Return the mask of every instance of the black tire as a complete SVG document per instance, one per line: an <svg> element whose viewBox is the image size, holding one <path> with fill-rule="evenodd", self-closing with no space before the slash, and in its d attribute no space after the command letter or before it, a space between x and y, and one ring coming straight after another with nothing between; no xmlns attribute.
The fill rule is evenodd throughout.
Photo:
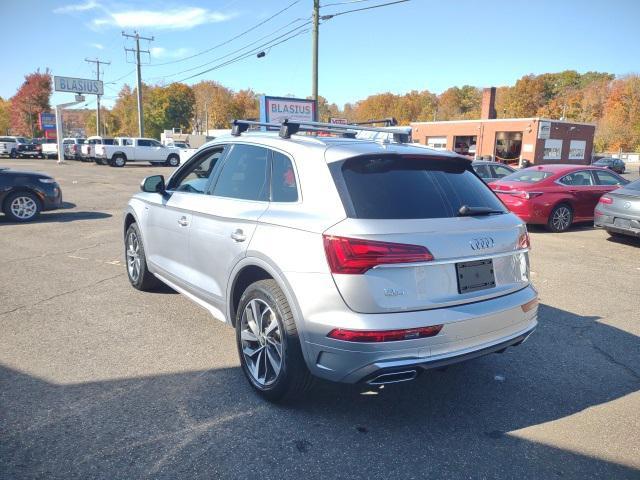
<svg viewBox="0 0 640 480"><path fill-rule="evenodd" d="M144 247L142 241L141 235L136 223L132 223L128 228L125 235L125 259L128 278L132 286L137 289L143 291L150 291L155 290L161 284L160 280L151 273L148 269ZM137 241L137 254L139 261L137 276L134 273L131 263L132 259L129 251L130 243L133 235Z"/></svg>
<svg viewBox="0 0 640 480"><path fill-rule="evenodd" d="M9 155L10 158L15 159L17 157L17 153L15 149L12 149Z"/></svg>
<svg viewBox="0 0 640 480"><path fill-rule="evenodd" d="M178 155L172 154L170 155L169 155L165 163L166 166L175 167L177 167L180 163L180 159Z"/></svg>
<svg viewBox="0 0 640 480"><path fill-rule="evenodd" d="M125 166L127 161L126 157L121 154L117 154L112 157L110 164L111 166L121 168Z"/></svg>
<svg viewBox="0 0 640 480"><path fill-rule="evenodd" d="M9 194L5 200L3 206L3 212L9 219L15 222L28 222L37 218L41 212L42 206L39 198L33 193L26 191L20 191ZM20 206L22 203L22 209Z"/></svg>
<svg viewBox="0 0 640 480"><path fill-rule="evenodd" d="M99 165L104 165L104 163L103 159L99 158L96 158L95 161L96 164Z"/></svg>
<svg viewBox="0 0 640 480"><path fill-rule="evenodd" d="M236 341L242 369L250 384L259 395L272 402L295 399L303 395L311 386L313 382L313 377L306 366L293 314L284 294L274 279L256 281L247 287L240 300L236 318ZM260 341L242 340L242 333L248 326L247 320L250 318L243 313L251 301L257 301L268 306L275 315L278 330L270 335L277 334L280 340L281 352L281 365L278 373L266 382L268 375L265 369L265 382L261 382L255 377L244 353L245 346L249 349L255 344L254 352L258 352L262 347L262 357L257 353L256 364L261 363L261 357L264 361L264 369L273 357L269 357L269 348L276 348L267 340L266 335ZM256 375L260 377L260 365Z"/></svg>
<svg viewBox="0 0 640 480"><path fill-rule="evenodd" d="M567 231L571 226L573 222L573 211L570 205L562 203L555 206L551 212L546 227L548 230L555 233L559 233Z"/></svg>

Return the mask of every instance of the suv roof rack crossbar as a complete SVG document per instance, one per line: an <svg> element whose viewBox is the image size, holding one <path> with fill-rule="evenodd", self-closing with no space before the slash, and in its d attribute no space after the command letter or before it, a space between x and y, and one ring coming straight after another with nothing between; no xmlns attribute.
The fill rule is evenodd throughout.
<svg viewBox="0 0 640 480"><path fill-rule="evenodd" d="M339 133L348 138L354 138L358 131L369 131L383 133L391 133L395 142L400 143L406 143L410 141L410 137L411 131L410 127L399 127L395 129L388 127L364 127L357 124L334 124L330 123L309 121L293 122L286 120L280 124L274 123L244 120L234 120L231 135L239 136L253 126L269 127L275 129L279 129L280 136L284 138L290 138L290 136L301 131L316 132Z"/></svg>

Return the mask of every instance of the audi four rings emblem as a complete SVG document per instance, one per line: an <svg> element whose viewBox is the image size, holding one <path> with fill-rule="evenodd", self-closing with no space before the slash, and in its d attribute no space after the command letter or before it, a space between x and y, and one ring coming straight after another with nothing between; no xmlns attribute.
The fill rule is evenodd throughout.
<svg viewBox="0 0 640 480"><path fill-rule="evenodd" d="M479 238L472 239L469 243L473 251L480 250L491 248L494 246L494 239L490 237L483 237Z"/></svg>

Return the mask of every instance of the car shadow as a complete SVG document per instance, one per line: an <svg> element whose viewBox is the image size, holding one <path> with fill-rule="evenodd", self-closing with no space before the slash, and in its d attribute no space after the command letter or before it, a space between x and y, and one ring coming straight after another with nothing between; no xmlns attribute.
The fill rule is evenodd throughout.
<svg viewBox="0 0 640 480"><path fill-rule="evenodd" d="M276 405L263 401L252 392L239 368L232 367L73 384L56 384L18 371L16 366L0 365L1 415L0 469L11 479L34 478L318 478L638 478L638 469L553 443L554 435L544 436L549 424L629 395L640 388L639 338L598 321L598 317L581 316L542 304L538 331L522 346L440 371L428 371L415 381L375 390L321 382L306 397L295 403ZM550 440L546 443L527 438L526 427ZM607 438L592 438L595 445L606 446ZM581 436L578 430L567 437Z"/></svg>
<svg viewBox="0 0 640 480"><path fill-rule="evenodd" d="M93 211L80 211L66 212L63 210L55 210L41 213L38 218L30 222L13 222L3 215L0 216L0 226L5 225L21 225L43 223L54 223L52 222L62 223L91 220L98 220L113 217L109 213Z"/></svg>
<svg viewBox="0 0 640 480"><path fill-rule="evenodd" d="M607 237L607 241L618 244L631 246L640 247L640 237L635 237L628 235L618 235L616 236L610 235Z"/></svg>

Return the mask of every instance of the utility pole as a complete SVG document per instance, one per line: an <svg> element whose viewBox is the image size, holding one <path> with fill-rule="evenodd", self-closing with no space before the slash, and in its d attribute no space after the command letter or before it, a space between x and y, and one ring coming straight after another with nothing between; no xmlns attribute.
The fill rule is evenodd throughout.
<svg viewBox="0 0 640 480"><path fill-rule="evenodd" d="M96 63L96 80L100 81L100 65L110 65L111 62L102 61L97 58L93 60L86 58L85 57L85 61L89 63ZM99 136L101 135L100 106L100 95L96 95L97 104L96 115L96 135Z"/></svg>
<svg viewBox="0 0 640 480"><path fill-rule="evenodd" d="M122 35L128 38L134 38L136 42L136 49L125 48L125 51L133 52L136 54L137 76L137 100L138 114L139 136L143 138L144 134L143 110L142 99L142 82L141 78L140 45L140 39L151 41L154 41L154 37L149 38L140 36L136 30L133 34L126 34L123 30ZM144 50L141 52L150 54L149 50Z"/></svg>
<svg viewBox="0 0 640 480"><path fill-rule="evenodd" d="M208 135L208 101L205 101L204 116L205 114L204 123L204 134L207 135Z"/></svg>
<svg viewBox="0 0 640 480"><path fill-rule="evenodd" d="M319 34L320 0L313 0L314 4L312 18L313 25L312 34L312 94L313 100L318 101L318 64L319 42Z"/></svg>

